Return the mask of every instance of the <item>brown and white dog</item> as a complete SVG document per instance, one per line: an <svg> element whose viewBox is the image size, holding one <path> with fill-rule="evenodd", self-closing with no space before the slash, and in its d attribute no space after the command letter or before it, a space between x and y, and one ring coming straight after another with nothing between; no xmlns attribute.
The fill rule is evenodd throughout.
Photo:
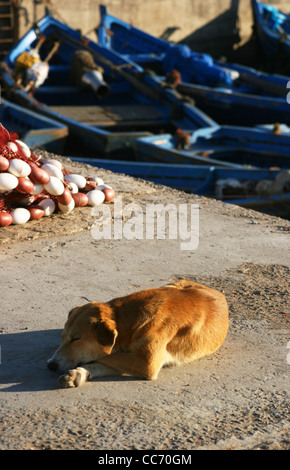
<svg viewBox="0 0 290 470"><path fill-rule="evenodd" d="M186 363L212 353L220 347L226 338L229 323L227 302L223 294L207 287L184 280L159 288L155 288L133 293L124 297L116 298L106 303L93 302L74 308L70 312L62 334L62 342L47 364L48 368L61 371L70 370L59 378L60 385L66 388L79 386L91 378L112 375L131 375L151 380L156 379L161 368L166 365Z"/></svg>

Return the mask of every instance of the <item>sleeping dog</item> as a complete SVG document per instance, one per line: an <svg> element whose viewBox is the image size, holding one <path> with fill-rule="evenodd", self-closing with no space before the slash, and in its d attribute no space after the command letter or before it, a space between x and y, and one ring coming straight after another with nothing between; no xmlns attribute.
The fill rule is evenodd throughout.
<svg viewBox="0 0 290 470"><path fill-rule="evenodd" d="M131 375L151 380L156 379L161 368L166 365L186 363L210 354L217 350L225 340L229 326L227 302L223 294L210 288L184 280L161 287L145 290L114 299L106 303L93 302L71 309L63 331L61 344L47 363L49 369L57 371L68 371L59 378L60 385L65 388L80 386L90 378L117 375Z"/></svg>

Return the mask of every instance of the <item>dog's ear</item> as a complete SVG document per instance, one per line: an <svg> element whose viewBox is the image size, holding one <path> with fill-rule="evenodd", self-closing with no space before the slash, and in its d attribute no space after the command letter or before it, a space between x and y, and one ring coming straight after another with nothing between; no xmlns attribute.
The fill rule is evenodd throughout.
<svg viewBox="0 0 290 470"><path fill-rule="evenodd" d="M104 347L104 352L105 350L106 354L110 354L115 344L117 336L117 330L115 329L113 324L109 324L114 322L103 321L99 321L101 322L96 322L93 327L94 327L97 340L100 345Z"/></svg>
<svg viewBox="0 0 290 470"><path fill-rule="evenodd" d="M72 316L72 315L78 308L79 307L74 307L76 308L73 308L69 311L68 316L68 318Z"/></svg>

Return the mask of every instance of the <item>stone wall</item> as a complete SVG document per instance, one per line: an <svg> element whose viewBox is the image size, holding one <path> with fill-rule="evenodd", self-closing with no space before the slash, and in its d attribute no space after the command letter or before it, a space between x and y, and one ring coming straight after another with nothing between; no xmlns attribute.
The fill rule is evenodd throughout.
<svg viewBox="0 0 290 470"><path fill-rule="evenodd" d="M23 0L21 4L22 10L20 20L20 31L21 35L29 28L35 19L39 19L45 13L45 5L49 7L54 16L74 28L81 29L83 33L95 38L94 29L99 25L99 5L103 4L108 6L110 13L154 35L159 36L163 35L172 41L179 41L183 40L188 43L194 48L219 55L223 53L227 54L229 49L242 44L251 36L253 20L250 0L122 0L45 0L35 7L33 0ZM290 12L289 0L264 0L265 2L273 4L286 13Z"/></svg>

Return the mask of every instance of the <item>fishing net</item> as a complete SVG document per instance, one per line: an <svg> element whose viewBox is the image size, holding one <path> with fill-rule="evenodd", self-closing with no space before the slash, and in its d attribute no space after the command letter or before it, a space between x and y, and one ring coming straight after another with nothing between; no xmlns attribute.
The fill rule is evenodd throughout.
<svg viewBox="0 0 290 470"><path fill-rule="evenodd" d="M36 165L41 168L40 159L33 154L30 149L24 151L25 146L19 139L19 134L8 131L0 122L0 156L4 157L9 161L14 159L18 159L23 161L29 165ZM17 206L22 205L21 203L24 199L25 195L16 191L0 192L0 212L9 212ZM27 197L25 203L28 205L38 199L40 200L48 192L43 191L42 195L37 198L30 196L30 201ZM63 167L63 173L68 174L69 172Z"/></svg>
<svg viewBox="0 0 290 470"><path fill-rule="evenodd" d="M29 219L34 220L46 215L51 215L54 210L67 213L76 207L87 205L95 205L94 200L110 202L114 197L114 191L109 194L107 186L99 182L93 181L93 178L70 173L59 161L54 159L42 160L41 157L36 157L26 144L19 140L18 134L8 131L0 122L0 227L15 224L26 223ZM48 202L53 209L47 212L44 208L41 216L32 213L40 204ZM21 208L24 219L16 221L17 208ZM90 195L96 188L98 195L97 199ZM12 221L7 222L8 213ZM98 196L102 190L102 198Z"/></svg>

